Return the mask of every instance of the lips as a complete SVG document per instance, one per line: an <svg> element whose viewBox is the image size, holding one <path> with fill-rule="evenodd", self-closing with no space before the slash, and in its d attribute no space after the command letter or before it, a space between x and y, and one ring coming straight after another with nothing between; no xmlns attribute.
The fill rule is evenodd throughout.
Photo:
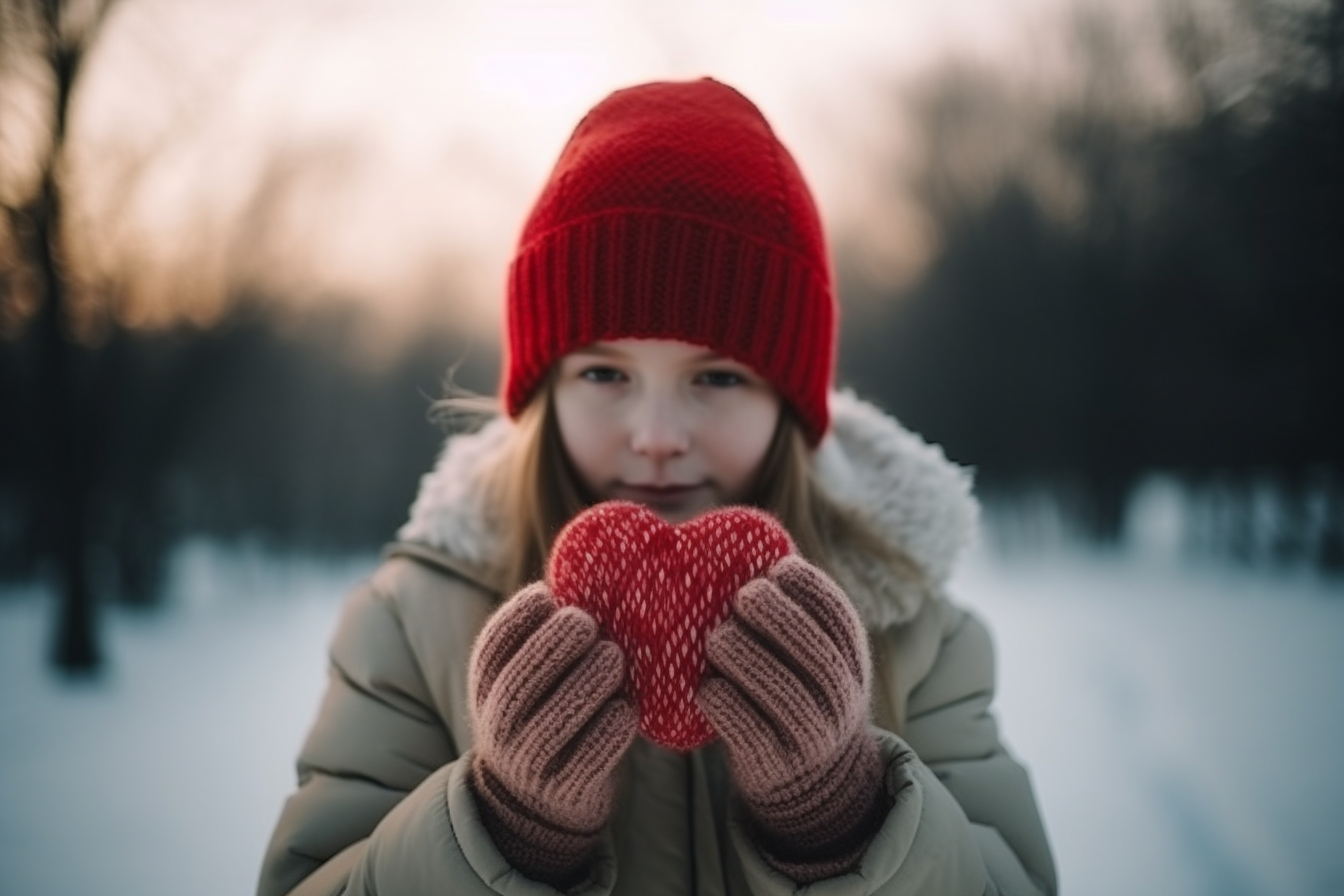
<svg viewBox="0 0 1344 896"><path fill-rule="evenodd" d="M701 486L697 483L689 484L620 483L617 488L641 491L658 494L665 494L678 493L695 490Z"/></svg>
<svg viewBox="0 0 1344 896"><path fill-rule="evenodd" d="M658 497L673 497L693 493L703 486L696 484L670 484L666 485L648 484L627 484L623 483L616 486L616 490L620 492Z"/></svg>
<svg viewBox="0 0 1344 896"><path fill-rule="evenodd" d="M619 484L613 490L613 497L642 504L655 510L674 511L693 501L703 493L704 484Z"/></svg>

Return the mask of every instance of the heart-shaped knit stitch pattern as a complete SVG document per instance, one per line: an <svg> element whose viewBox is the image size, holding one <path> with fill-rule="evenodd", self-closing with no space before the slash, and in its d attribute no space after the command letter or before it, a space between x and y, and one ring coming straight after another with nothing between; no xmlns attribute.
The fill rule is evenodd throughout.
<svg viewBox="0 0 1344 896"><path fill-rule="evenodd" d="M632 502L614 501L596 505L573 519L558 536L551 553L546 578L558 603L579 606L592 614L606 634L622 648L627 660L627 686L639 712L641 731L654 742L685 752L713 740L715 734L693 699L706 668L705 637L728 616L731 598L743 584L767 572L777 561L795 550L789 535L772 516L750 507L720 508L673 527L644 506Z"/></svg>

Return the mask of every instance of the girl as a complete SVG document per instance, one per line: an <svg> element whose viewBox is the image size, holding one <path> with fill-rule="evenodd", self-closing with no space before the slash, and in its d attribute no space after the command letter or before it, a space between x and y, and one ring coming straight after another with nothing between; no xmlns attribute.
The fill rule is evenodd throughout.
<svg viewBox="0 0 1344 896"><path fill-rule="evenodd" d="M754 105L732 89L710 80L641 85L611 94L579 123L526 223L509 276L503 414L476 432L451 439L384 563L348 601L331 647L330 687L299 759L299 786L284 808L263 865L258 894L796 893L911 894L1052 893L1053 861L1026 773L1001 747L989 706L994 691L992 646L985 628L941 591L976 521L967 475L873 407L831 389L835 332L832 281L819 218L802 174ZM726 504L763 507L786 526L799 550L736 592L727 618L707 640L708 673L693 697L719 738L689 753L667 750L636 734L637 714L623 688L627 659L585 610L559 606L541 577L556 532L584 508L616 498L639 503L673 524Z"/></svg>

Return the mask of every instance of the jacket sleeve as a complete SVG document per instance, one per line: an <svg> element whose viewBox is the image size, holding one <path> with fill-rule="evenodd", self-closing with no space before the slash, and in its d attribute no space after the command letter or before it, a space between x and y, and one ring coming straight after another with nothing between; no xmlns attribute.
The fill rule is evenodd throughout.
<svg viewBox="0 0 1344 896"><path fill-rule="evenodd" d="M876 728L887 769L885 785L894 804L856 872L809 885L808 896L887 896L919 894L1006 894L1053 894L1056 888L1054 864L1027 774L999 743L996 724L989 711L994 689L993 648L988 632L975 617L947 606L948 624L929 674L911 694L904 738ZM802 888L770 867L754 849L739 816L731 821L731 836L749 885L756 894L795 894Z"/></svg>
<svg viewBox="0 0 1344 896"><path fill-rule="evenodd" d="M965 815L990 883L987 891L1013 896L1017 894L1055 894L1057 887L1055 864L1028 772L1002 745L991 707L995 691L995 658L992 637L982 622L972 614L943 603L951 621L932 670L911 695L904 738L935 777L936 785L951 795Z"/></svg>
<svg viewBox="0 0 1344 896"><path fill-rule="evenodd" d="M492 604L468 586L444 589L441 574L404 560L392 560L347 599L331 643L328 688L298 759L299 785L284 806L263 861L257 896L317 896L321 894L410 894L433 892L486 896L499 891L474 875L466 862L460 843L489 837L481 830L456 832L449 812L451 781L463 782L469 736L465 720L465 653ZM464 789L457 800L471 798Z"/></svg>

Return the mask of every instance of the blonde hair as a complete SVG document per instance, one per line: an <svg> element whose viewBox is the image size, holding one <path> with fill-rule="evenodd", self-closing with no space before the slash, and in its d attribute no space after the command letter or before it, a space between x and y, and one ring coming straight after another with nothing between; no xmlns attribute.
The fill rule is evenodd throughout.
<svg viewBox="0 0 1344 896"><path fill-rule="evenodd" d="M546 378L516 419L509 444L486 473L485 485L491 506L499 508L505 522L498 564L502 594L508 595L529 582L542 578L551 545L564 525L593 502L567 458L554 410L553 377ZM926 578L908 555L873 530L871 524L829 497L816 478L813 454L803 428L787 403L745 502L767 511L779 520L792 537L801 555L836 578L835 559L843 553L858 553L874 559L905 580L922 586ZM492 416L498 413L497 401L462 393L439 401L435 411L449 419Z"/></svg>

